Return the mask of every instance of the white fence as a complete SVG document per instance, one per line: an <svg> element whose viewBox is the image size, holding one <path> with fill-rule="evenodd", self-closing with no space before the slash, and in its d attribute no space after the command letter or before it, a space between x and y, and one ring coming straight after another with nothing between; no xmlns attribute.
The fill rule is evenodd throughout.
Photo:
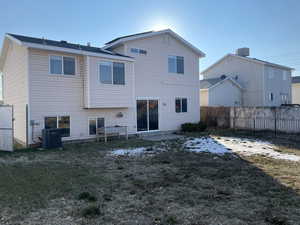
<svg viewBox="0 0 300 225"><path fill-rule="evenodd" d="M275 132L300 133L300 107L232 107L230 111L230 124L231 128L245 129L256 130L270 130Z"/></svg>
<svg viewBox="0 0 300 225"><path fill-rule="evenodd" d="M12 106L4 105L0 105L0 150L9 151L13 151L13 108Z"/></svg>

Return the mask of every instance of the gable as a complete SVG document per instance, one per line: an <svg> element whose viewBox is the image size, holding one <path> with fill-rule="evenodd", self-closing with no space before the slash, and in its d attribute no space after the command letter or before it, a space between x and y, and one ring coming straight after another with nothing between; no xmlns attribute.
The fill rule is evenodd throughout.
<svg viewBox="0 0 300 225"><path fill-rule="evenodd" d="M164 30L155 32L147 32L139 34L134 35L130 35L118 38L114 40L107 43L106 46L103 47L103 49L113 49L121 45L130 41L136 41L142 39L146 39L151 38L157 36L166 35L166 34L170 36L178 41L183 45L189 49L191 51L192 51L200 57L205 57L205 54L197 48L190 43L185 40L177 34L171 30L170 29L166 29L168 30Z"/></svg>

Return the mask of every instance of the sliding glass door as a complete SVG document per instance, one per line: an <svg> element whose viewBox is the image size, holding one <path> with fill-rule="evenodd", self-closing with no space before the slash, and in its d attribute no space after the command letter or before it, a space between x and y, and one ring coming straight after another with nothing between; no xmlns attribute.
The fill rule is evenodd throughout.
<svg viewBox="0 0 300 225"><path fill-rule="evenodd" d="M137 100L137 130L138 132L147 131L159 130L158 119L158 100Z"/></svg>

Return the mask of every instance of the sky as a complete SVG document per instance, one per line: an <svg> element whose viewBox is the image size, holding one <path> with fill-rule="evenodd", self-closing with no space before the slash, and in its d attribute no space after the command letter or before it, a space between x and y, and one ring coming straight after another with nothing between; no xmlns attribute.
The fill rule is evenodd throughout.
<svg viewBox="0 0 300 225"><path fill-rule="evenodd" d="M176 0L100 0L96 1L82 0L53 0L49 1L39 0L0 0L0 41L1 47L5 32L57 40L66 40L70 42L84 44L90 42L92 46L102 47L104 43L119 36L152 30L156 30L170 28L202 51L206 53L206 57L200 60L200 72L226 54L233 53L239 47L250 47L250 56L295 68L294 75L300 75L300 0L253 0L249 1L243 0Z"/></svg>

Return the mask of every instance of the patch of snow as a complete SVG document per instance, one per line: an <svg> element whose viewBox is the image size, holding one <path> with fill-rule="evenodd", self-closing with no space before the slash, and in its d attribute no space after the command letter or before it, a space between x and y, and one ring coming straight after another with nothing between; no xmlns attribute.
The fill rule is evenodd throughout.
<svg viewBox="0 0 300 225"><path fill-rule="evenodd" d="M219 143L228 148L232 150L232 152L239 153L247 156L256 155L262 155L273 158L278 159L294 161L300 161L300 156L289 154L281 153L274 150L272 150L276 147L269 142L263 141L256 139L241 138L231 137L221 137L216 139Z"/></svg>
<svg viewBox="0 0 300 225"><path fill-rule="evenodd" d="M209 137L203 137L201 138L195 138L184 143L184 149L185 149L192 152L207 152L215 154L219 154L222 155L226 153L230 153L230 151L222 145L218 143L213 139Z"/></svg>
<svg viewBox="0 0 300 225"><path fill-rule="evenodd" d="M146 148L144 147L139 147L141 148L129 149L117 149L112 151L111 154L117 156L123 156L127 155L130 156L143 154L146 150Z"/></svg>

